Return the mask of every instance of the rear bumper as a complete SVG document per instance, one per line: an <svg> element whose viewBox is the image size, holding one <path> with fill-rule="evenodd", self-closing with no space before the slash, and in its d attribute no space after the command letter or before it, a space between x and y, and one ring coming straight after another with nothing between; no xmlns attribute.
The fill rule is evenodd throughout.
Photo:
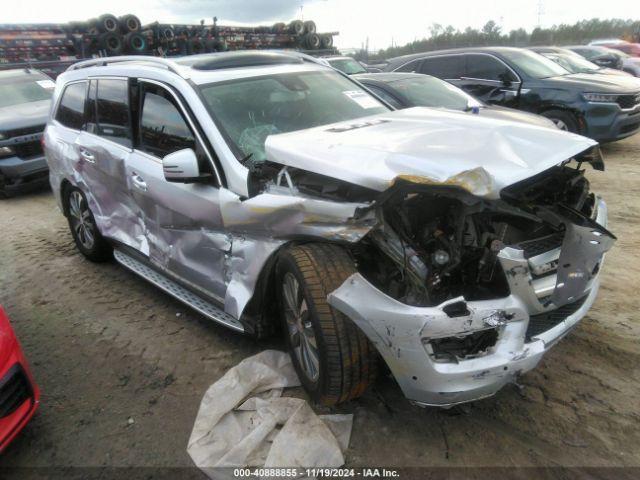
<svg viewBox="0 0 640 480"><path fill-rule="evenodd" d="M576 326L593 304L598 292L599 280L597 275L589 282L579 296L563 307L546 306L542 298L547 296L543 288L537 289L532 282L530 260L523 258L521 250L505 248L510 252L500 253L499 258L508 280L511 292L509 296L498 299L479 301L466 301L462 296L433 307L414 307L399 302L379 290L357 272L329 295L329 303L352 319L376 346L391 370L407 398L420 405L447 406L480 399L493 395L507 383L512 382L520 375L534 368L549 349ZM460 339L484 331L492 331L496 336L495 344L483 351L464 359L444 359L435 354L434 340ZM606 226L606 205L600 200L596 222ZM463 302L467 311L453 316L447 306Z"/></svg>
<svg viewBox="0 0 640 480"><path fill-rule="evenodd" d="M5 158L0 160L0 176L2 176L2 184L0 184L0 188L8 193L15 193L31 187L46 185L48 182L48 166L44 155L35 157L24 160L18 157L13 157Z"/></svg>

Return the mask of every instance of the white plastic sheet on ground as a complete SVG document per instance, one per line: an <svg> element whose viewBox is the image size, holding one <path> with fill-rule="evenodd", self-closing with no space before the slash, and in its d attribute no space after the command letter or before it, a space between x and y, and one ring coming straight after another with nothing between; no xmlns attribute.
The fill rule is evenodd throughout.
<svg viewBox="0 0 640 480"><path fill-rule="evenodd" d="M288 354L273 350L267 350L243 361L231 369L219 380L209 387L202 400L188 444L188 452L195 464L211 478L227 477L222 467L338 467L344 464L343 452L348 446L352 425L352 415L333 415L317 416L305 400L294 398L281 397L282 388L300 386L299 381Z"/></svg>

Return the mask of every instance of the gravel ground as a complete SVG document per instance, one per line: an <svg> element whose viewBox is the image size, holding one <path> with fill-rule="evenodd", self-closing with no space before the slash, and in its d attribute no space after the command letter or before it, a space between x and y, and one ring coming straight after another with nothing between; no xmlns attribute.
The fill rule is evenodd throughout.
<svg viewBox="0 0 640 480"><path fill-rule="evenodd" d="M281 347L280 341L256 342L214 325L114 263L98 265L86 261L75 249L64 218L59 212L49 191L3 201L0 205L0 301L8 311L43 393L39 412L0 461L0 467L87 467L104 466L191 467L185 446L202 396L207 387L239 361L266 348ZM604 194L610 208L610 228L620 238L607 258L599 300L577 329L546 356L537 369L521 377L521 387L508 386L492 398L449 410L423 409L409 405L392 379L382 377L366 395L335 410L355 414L353 436L346 457L349 466L585 466L640 466L640 321L636 298L640 275L640 134L631 139L606 146L607 172L588 171L594 189ZM181 470L198 478L197 471Z"/></svg>

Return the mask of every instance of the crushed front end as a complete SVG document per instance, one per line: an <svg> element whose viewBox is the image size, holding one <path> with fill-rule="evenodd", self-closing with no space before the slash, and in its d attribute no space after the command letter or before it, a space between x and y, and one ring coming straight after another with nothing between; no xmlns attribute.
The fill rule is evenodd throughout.
<svg viewBox="0 0 640 480"><path fill-rule="evenodd" d="M485 198L472 194L462 186L419 183L416 179L399 180L373 203L377 224L352 250L359 270L328 296L330 304L351 318L377 347L408 398L418 404L446 406L490 396L519 375L535 367L545 352L575 326L595 301L604 254L616 239L606 228L607 214L606 203L589 191L589 184L579 163L577 168L561 164L501 190L499 198Z"/></svg>

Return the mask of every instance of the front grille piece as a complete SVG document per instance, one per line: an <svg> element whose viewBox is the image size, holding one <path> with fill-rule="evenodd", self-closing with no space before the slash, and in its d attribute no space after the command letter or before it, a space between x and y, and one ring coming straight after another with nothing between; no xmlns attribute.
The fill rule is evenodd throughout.
<svg viewBox="0 0 640 480"><path fill-rule="evenodd" d="M32 390L28 379L25 373L19 364L15 364L0 381L0 418L7 417L17 410L25 401L32 397Z"/></svg>
<svg viewBox="0 0 640 480"><path fill-rule="evenodd" d="M555 249L561 247L564 237L564 231L560 231L546 236L531 240L524 241L516 245L516 247L524 251L524 257L528 259Z"/></svg>
<svg viewBox="0 0 640 480"><path fill-rule="evenodd" d="M526 341L528 342L535 336L543 333L551 329L565 320L580 309L585 302L588 295L587 295L572 303L567 304L554 310L536 315L530 316L528 327L526 333Z"/></svg>

